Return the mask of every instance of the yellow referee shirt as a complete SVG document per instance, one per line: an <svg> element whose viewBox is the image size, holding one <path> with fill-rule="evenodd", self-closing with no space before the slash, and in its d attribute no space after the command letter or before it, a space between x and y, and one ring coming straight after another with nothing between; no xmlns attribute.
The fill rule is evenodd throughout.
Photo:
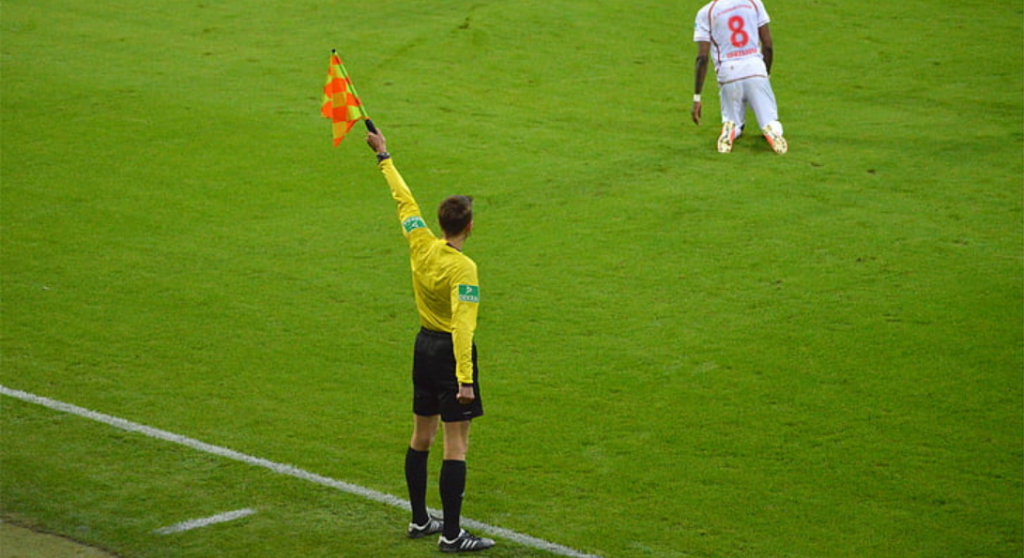
<svg viewBox="0 0 1024 558"><path fill-rule="evenodd" d="M379 166L389 185L393 197L398 204L398 212L404 235L409 244L414 294L422 326L429 330L452 333L457 378L460 384L473 384L472 348L474 332L476 327L480 293L476 264L468 257L441 238L437 238L426 225L417 202L390 158L382 161Z"/></svg>

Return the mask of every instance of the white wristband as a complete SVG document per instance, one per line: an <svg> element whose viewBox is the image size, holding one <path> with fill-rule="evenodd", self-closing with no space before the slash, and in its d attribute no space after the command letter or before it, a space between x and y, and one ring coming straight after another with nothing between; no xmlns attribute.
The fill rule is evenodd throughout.
<svg viewBox="0 0 1024 558"><path fill-rule="evenodd" d="M693 102L701 102L701 94L694 94L693 98Z"/></svg>

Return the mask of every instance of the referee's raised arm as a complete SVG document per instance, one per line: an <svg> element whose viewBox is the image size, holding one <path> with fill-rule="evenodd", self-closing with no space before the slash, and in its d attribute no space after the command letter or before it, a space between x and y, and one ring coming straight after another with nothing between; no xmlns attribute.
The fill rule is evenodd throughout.
<svg viewBox="0 0 1024 558"><path fill-rule="evenodd" d="M396 168L387 149L386 139L379 130L368 131L367 144L375 152L379 168L384 175L391 191L392 196L398 205L398 212L404 235L412 242L410 234L420 229L424 231L429 230L423 218L420 208L408 186Z"/></svg>

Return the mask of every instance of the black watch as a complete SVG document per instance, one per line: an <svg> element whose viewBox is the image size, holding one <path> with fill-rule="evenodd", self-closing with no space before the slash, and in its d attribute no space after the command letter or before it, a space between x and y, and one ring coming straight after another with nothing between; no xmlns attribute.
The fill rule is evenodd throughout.
<svg viewBox="0 0 1024 558"><path fill-rule="evenodd" d="M376 155L378 162L379 163L391 157L389 153L387 152L383 152L381 153L377 153Z"/></svg>

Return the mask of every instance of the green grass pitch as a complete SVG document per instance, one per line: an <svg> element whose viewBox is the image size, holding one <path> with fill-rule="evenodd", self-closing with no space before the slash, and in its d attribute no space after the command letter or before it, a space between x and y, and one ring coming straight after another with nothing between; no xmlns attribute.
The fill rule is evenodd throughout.
<svg viewBox="0 0 1024 558"><path fill-rule="evenodd" d="M336 150L318 107L330 49L337 48L406 180L427 210L451 193L473 194L478 212L467 252L479 264L482 292L479 344L487 415L474 425L465 513L470 518L608 558L880 558L1019 557L1024 551L1024 399L1024 156L1024 10L1020 2L768 0L777 52L772 78L791 151L780 158L752 132L726 157L715 152L718 89L709 81L703 127L689 122L695 50L690 31L699 2L460 1L224 2L11 0L0 18L0 180L0 384L405 498L402 461L411 425L408 378L416 322L405 247L386 185L364 143L361 124ZM433 542L404 540L405 512L331 489L0 396L0 516L104 547L128 558L433 556ZM161 527L245 507L258 512L244 519L173 535L154 534ZM545 552L502 539L490 557L551 557ZM440 508L433 472L428 505Z"/></svg>

